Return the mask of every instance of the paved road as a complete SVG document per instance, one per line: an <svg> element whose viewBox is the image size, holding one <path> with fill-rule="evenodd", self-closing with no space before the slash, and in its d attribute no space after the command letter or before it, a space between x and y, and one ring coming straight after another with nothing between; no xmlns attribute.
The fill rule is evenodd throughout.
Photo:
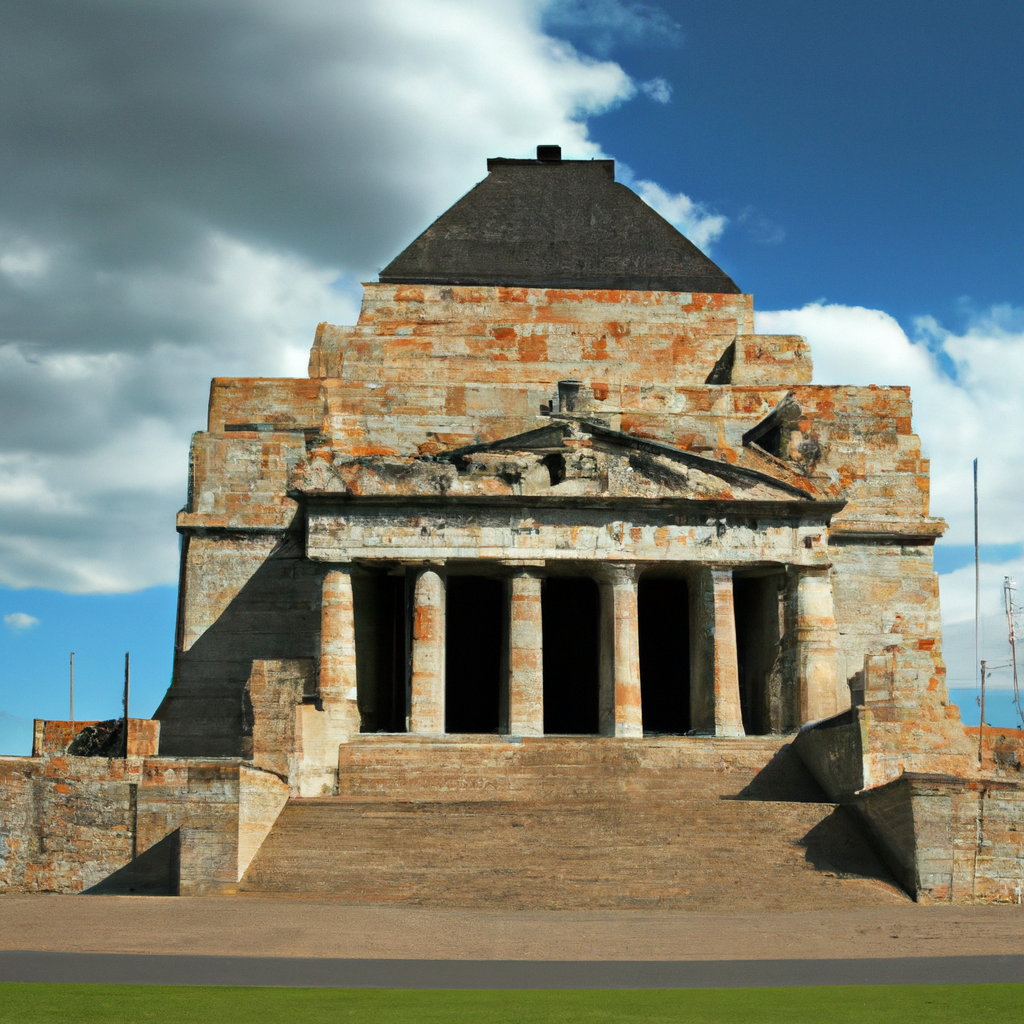
<svg viewBox="0 0 1024 1024"><path fill-rule="evenodd" d="M953 984L1024 982L1024 956L940 957L819 960L645 961L587 961L335 959L0 951L0 981L19 982L387 988L535 989L678 988L880 984Z"/></svg>

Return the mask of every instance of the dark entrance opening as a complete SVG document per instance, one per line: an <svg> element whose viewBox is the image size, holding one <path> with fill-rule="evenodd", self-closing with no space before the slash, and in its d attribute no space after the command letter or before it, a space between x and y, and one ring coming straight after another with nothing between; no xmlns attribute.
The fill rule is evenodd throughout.
<svg viewBox="0 0 1024 1024"><path fill-rule="evenodd" d="M554 577L543 580L542 592L544 732L548 734L595 734L599 732L599 634L600 598L597 584L592 579Z"/></svg>
<svg viewBox="0 0 1024 1024"><path fill-rule="evenodd" d="M495 733L499 731L500 700L504 674L503 655L503 630L505 615L505 587L503 581L487 577L449 576L446 587L446 731L450 733Z"/></svg>
<svg viewBox="0 0 1024 1024"><path fill-rule="evenodd" d="M638 589L638 605L640 672L643 727L645 735L682 735L690 729L690 669L688 592L686 582L680 579L651 579L641 578Z"/></svg>
<svg viewBox="0 0 1024 1024"><path fill-rule="evenodd" d="M734 577L733 588L741 710L744 729L749 736L781 731L781 682L778 666L780 631L779 586L781 577L776 574L752 578Z"/></svg>
<svg viewBox="0 0 1024 1024"><path fill-rule="evenodd" d="M402 575L353 575L354 616L356 637L357 693L362 732L405 732L407 725L406 645L406 580Z"/></svg>

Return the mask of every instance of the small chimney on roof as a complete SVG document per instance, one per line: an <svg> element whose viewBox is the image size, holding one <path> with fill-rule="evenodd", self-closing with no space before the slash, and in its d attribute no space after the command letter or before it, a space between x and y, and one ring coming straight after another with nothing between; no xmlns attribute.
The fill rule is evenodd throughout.
<svg viewBox="0 0 1024 1024"><path fill-rule="evenodd" d="M538 161L547 162L556 162L561 161L561 147L558 145L538 145L536 151L536 157Z"/></svg>

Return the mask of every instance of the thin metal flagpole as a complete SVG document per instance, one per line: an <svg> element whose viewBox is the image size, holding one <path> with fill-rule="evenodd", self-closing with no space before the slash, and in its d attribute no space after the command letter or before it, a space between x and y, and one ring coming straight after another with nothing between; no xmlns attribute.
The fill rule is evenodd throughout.
<svg viewBox="0 0 1024 1024"><path fill-rule="evenodd" d="M975 566L975 658L976 684L979 679L978 675L980 654L980 560L979 537L978 484L978 459L975 457L973 465L974 503L974 544Z"/></svg>

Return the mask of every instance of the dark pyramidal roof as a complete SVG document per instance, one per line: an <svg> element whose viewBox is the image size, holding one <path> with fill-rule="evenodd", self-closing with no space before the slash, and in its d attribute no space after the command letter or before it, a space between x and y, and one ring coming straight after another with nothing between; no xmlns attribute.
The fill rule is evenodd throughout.
<svg viewBox="0 0 1024 1024"><path fill-rule="evenodd" d="M488 159L488 176L431 225L378 275L381 283L487 285L551 288L651 290L723 293L739 293L734 282L682 234L628 188L614 181L614 160L561 160L559 147L538 147L538 160Z"/></svg>

